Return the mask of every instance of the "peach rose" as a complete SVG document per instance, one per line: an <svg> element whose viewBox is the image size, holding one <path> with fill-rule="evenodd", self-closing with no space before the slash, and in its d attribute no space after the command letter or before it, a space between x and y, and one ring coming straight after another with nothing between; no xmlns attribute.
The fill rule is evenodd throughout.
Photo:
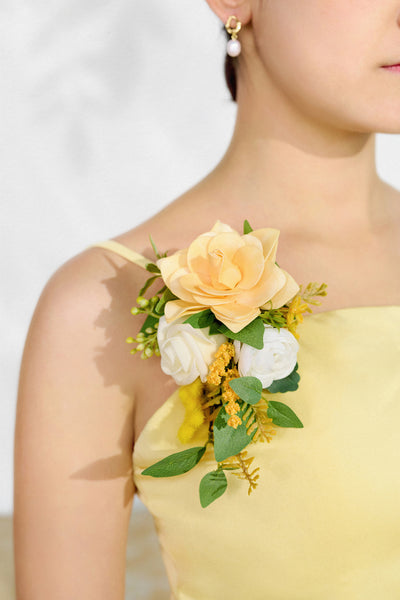
<svg viewBox="0 0 400 600"><path fill-rule="evenodd" d="M165 317L168 322L209 308L219 320L235 333L241 330L260 314L260 308L279 308L288 302L299 291L299 286L289 274L275 264L279 230L271 228L258 229L242 236L229 226L217 221L210 231L199 236L187 248L157 261L163 279L168 288L180 299L169 301L165 306Z"/></svg>

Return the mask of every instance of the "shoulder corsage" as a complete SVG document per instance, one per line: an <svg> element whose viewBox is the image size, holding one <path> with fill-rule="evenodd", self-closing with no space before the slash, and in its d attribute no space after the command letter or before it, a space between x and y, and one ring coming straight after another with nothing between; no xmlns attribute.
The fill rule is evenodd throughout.
<svg viewBox="0 0 400 600"><path fill-rule="evenodd" d="M196 466L202 458L209 444L213 447L217 467L202 478L199 485L200 506L206 507L224 493L228 484L227 471L247 481L249 494L256 488L259 468L251 469L252 457L248 457L246 447L255 442L270 442L278 427L302 428L303 424L290 407L273 399L273 394L297 390L299 382L297 355L299 348L297 326L306 312L312 312L310 304L321 304L315 297L326 295L326 284L309 283L303 291L288 272L278 266L276 259L279 230L271 228L253 230L246 219L242 235L218 220L210 231L199 235L188 247L169 256L159 253L150 236L157 260L146 267L151 276L140 291L136 306L131 311L133 315L148 314L136 338L129 337L126 342L136 344L131 353L140 353L143 359L161 355L161 369L179 384L179 396L185 408L185 417L176 434L181 443L188 444L201 429L204 433L205 444L174 453L145 469L141 474L156 477L169 477L183 474ZM160 278L164 285L150 298L144 297L147 291Z"/></svg>

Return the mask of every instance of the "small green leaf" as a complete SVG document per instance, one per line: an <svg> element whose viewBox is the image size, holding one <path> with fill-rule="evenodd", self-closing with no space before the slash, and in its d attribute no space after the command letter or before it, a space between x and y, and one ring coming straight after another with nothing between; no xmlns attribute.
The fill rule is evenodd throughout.
<svg viewBox="0 0 400 600"><path fill-rule="evenodd" d="M154 327L154 326L159 320L159 319L151 315L148 315L143 324L140 330L140 332L145 332L146 328L150 327Z"/></svg>
<svg viewBox="0 0 400 600"><path fill-rule="evenodd" d="M160 296L161 293L161 295L167 290L167 286L164 285L164 286L157 291L155 295Z"/></svg>
<svg viewBox="0 0 400 600"><path fill-rule="evenodd" d="M201 507L205 508L206 507L222 495L227 490L227 479L223 469L217 469L206 474L200 482L199 491Z"/></svg>
<svg viewBox="0 0 400 600"><path fill-rule="evenodd" d="M204 328L210 326L214 322L215 318L213 314L209 308L200 312L193 314L187 318L184 322L190 324L194 328Z"/></svg>
<svg viewBox="0 0 400 600"><path fill-rule="evenodd" d="M167 302L178 298L168 289L170 288L166 288L163 293L159 301L156 306L155 305L154 312L155 312L161 316L164 314L164 309Z"/></svg>
<svg viewBox="0 0 400 600"><path fill-rule="evenodd" d="M274 393L283 393L289 391L295 391L298 387L298 383L300 379L300 375L297 372L298 366L297 362L293 370L287 377L280 379L274 380L272 384L267 388L269 392Z"/></svg>
<svg viewBox="0 0 400 600"><path fill-rule="evenodd" d="M146 281L144 285L140 290L138 295L141 296L143 296L147 290L154 282L160 276L156 275L152 277L151 277Z"/></svg>
<svg viewBox="0 0 400 600"><path fill-rule="evenodd" d="M229 338L238 340L249 345L258 349L262 349L264 344L263 342L264 330L264 325L262 319L258 316L251 322L247 326L243 328L237 333L232 332L225 324L221 324L218 330Z"/></svg>
<svg viewBox="0 0 400 600"><path fill-rule="evenodd" d="M251 412L245 421L242 417L249 407L247 403L243 403L241 410L237 414L242 420L242 422L236 429L227 424L230 415L227 414L223 405L215 418L213 429L214 435L214 452L216 461L220 462L232 456L237 454L247 446L253 439L256 430L254 430L250 436L247 433L246 423L251 416Z"/></svg>
<svg viewBox="0 0 400 600"><path fill-rule="evenodd" d="M247 234L253 231L253 229L250 224L248 220L247 219L244 221L243 228L243 233L246 234Z"/></svg>
<svg viewBox="0 0 400 600"><path fill-rule="evenodd" d="M233 379L229 381L229 385L238 396L243 400L249 404L253 405L258 403L261 399L262 385L261 381L257 378L248 376L246 377L241 377Z"/></svg>
<svg viewBox="0 0 400 600"><path fill-rule="evenodd" d="M267 413L268 417L272 419L273 423L281 427L286 427L303 428L303 425L292 409L283 403L276 401L268 400L268 408Z"/></svg>
<svg viewBox="0 0 400 600"><path fill-rule="evenodd" d="M161 272L159 268L158 268L156 264L152 263L148 263L146 266L146 270L152 273L155 273L160 274Z"/></svg>
<svg viewBox="0 0 400 600"><path fill-rule="evenodd" d="M168 456L147 468L142 471L142 475L148 475L154 477L166 477L179 475L185 473L195 467L205 453L206 446L202 446L198 447L194 447Z"/></svg>
<svg viewBox="0 0 400 600"><path fill-rule="evenodd" d="M153 250L155 254L158 259L162 257L161 256L158 251L154 242L151 235L149 235L150 240Z"/></svg>

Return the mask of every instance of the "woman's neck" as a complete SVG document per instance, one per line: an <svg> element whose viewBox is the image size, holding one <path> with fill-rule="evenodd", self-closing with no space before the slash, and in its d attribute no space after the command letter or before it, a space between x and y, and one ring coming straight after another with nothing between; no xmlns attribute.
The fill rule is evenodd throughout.
<svg viewBox="0 0 400 600"><path fill-rule="evenodd" d="M373 234L390 221L390 214L382 207L385 184L377 175L375 164L375 134L348 134L334 140L326 138L325 147L318 136L300 139L301 135L296 135L293 130L264 132L261 126L251 118L241 119L239 114L238 119L230 145L221 161L210 175L215 184L215 177L223 182L229 181L229 201L244 214L248 208L260 215L260 222L271 221L284 222L287 230L301 230L311 235L320 231L333 238L344 237L355 231Z"/></svg>

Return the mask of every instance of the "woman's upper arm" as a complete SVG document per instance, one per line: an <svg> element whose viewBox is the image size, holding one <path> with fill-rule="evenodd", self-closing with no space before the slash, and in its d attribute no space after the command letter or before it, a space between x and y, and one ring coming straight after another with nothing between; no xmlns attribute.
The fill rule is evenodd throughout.
<svg viewBox="0 0 400 600"><path fill-rule="evenodd" d="M132 474L132 454L134 435L133 417L134 407L132 388L127 372L132 372L132 359L125 341L127 335L123 314L129 314L130 295L122 285L121 272L108 266L106 279L98 265L98 256L84 253L63 266L52 276L41 294L28 332L21 364L16 417L14 455L14 547L17 600L70 600L75 597L90 600L123 600L125 585L125 563L128 528L134 493Z"/></svg>

